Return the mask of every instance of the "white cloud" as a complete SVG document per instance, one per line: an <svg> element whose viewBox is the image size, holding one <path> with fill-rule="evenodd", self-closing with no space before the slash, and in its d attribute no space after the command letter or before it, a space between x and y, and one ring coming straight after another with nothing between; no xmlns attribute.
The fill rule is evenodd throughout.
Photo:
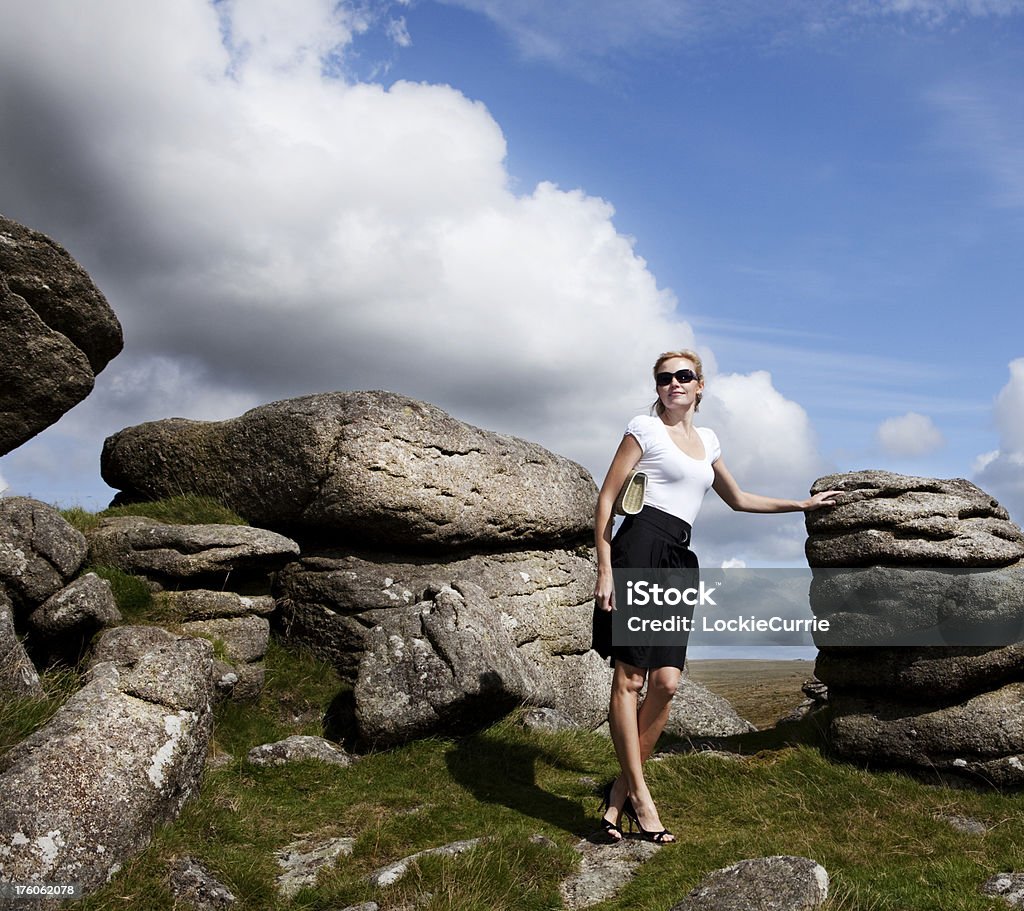
<svg viewBox="0 0 1024 911"><path fill-rule="evenodd" d="M333 389L384 388L433 402L471 423L533 439L584 464L600 483L626 422L654 399L650 364L661 350L695 346L694 334L634 249L634 240L616 231L610 202L546 182L518 194L505 167L505 136L486 108L451 87L400 82L388 88L343 77L348 43L371 19L327 0L301 0L285 8L271 0L236 0L213 7L201 0L155 5L109 0L83 16L77 1L45 0L8 11L0 38L0 111L4 112L5 141L0 148L0 194L8 214L52 235L87 266L125 325L126 349L99 377L93 395L58 424L4 459L4 473L22 492L30 487L46 497L102 497L106 491L96 475L102 438L129 424L166 417L224 418L266 401ZM805 411L773 388L769 374L714 377L714 354L702 349L712 379L701 415L719 431L735 474L747 489L802 497L821 466ZM799 520L726 518L712 508L701 537L725 556L795 557L803 541Z"/></svg>
<svg viewBox="0 0 1024 911"><path fill-rule="evenodd" d="M389 21L387 27L387 33L393 42L400 47L410 47L412 44L412 40L405 17L403 16Z"/></svg>
<svg viewBox="0 0 1024 911"><path fill-rule="evenodd" d="M1002 502L1009 511L1012 519L1020 525L1024 520L1024 358L1018 358L1009 363L1010 379L997 396L993 413L1000 437L998 450L979 456L976 462L976 474L973 480Z"/></svg>
<svg viewBox="0 0 1024 911"><path fill-rule="evenodd" d="M813 481L830 469L819 453L817 441L806 411L796 403L787 399L773 386L771 375L763 370L747 375L730 374L709 377L697 422L714 428L722 444L722 457L739 486L746 491L795 500L806 498ZM711 558L716 561L740 554L756 554L759 560L801 562L806 534L802 514L758 515L731 512L715 494L709 493L695 533L698 548L706 540Z"/></svg>
<svg viewBox="0 0 1024 911"><path fill-rule="evenodd" d="M930 417L914 412L909 412L901 416L885 419L878 427L875 434L876 442L886 454L898 457L916 457L931 454L945 445L945 439Z"/></svg>

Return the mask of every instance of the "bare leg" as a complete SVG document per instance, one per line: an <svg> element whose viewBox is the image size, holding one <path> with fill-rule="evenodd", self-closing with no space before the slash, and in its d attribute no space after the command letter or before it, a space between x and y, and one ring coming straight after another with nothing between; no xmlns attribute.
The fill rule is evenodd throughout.
<svg viewBox="0 0 1024 911"><path fill-rule="evenodd" d="M605 817L616 822L628 794L631 798L641 824L647 831L660 831L663 827L642 772L642 765L651 754L665 726L681 672L676 667L664 667L647 670L616 662L609 718L613 742L623 771L613 786L611 805ZM648 687L646 698L637 712L636 703L646 675ZM665 841L675 840L668 836Z"/></svg>
<svg viewBox="0 0 1024 911"><path fill-rule="evenodd" d="M612 788L610 805L605 815L606 819L618 824L629 789L630 773L626 770L632 770L632 777L642 779L641 765L642 761L638 725L638 698L648 671L616 660L613 673L609 710L609 728L618 761L623 772L616 780Z"/></svg>
<svg viewBox="0 0 1024 911"><path fill-rule="evenodd" d="M670 711L672 699L676 691L681 674L680 669L673 667L661 667L649 670L647 682L647 693L638 713L637 725L641 762L647 762L666 724ZM633 805L641 825L648 831L660 831L663 827L653 800L647 790L647 801L630 790ZM665 841L675 840L668 836Z"/></svg>

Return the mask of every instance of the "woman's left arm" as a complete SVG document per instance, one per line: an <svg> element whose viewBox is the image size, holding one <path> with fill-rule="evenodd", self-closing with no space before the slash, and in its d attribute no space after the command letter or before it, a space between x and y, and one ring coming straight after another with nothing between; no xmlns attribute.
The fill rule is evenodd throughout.
<svg viewBox="0 0 1024 911"><path fill-rule="evenodd" d="M713 464L715 479L712 486L725 503L736 511L759 513L776 513L800 511L806 512L835 505L834 497L842 491L831 490L818 493L804 500L791 500L769 497L744 491L739 486L725 465L724 461L720 456Z"/></svg>

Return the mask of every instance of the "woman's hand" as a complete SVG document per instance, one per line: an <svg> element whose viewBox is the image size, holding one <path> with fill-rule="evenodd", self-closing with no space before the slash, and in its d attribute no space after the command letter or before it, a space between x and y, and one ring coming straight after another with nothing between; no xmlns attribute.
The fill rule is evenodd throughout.
<svg viewBox="0 0 1024 911"><path fill-rule="evenodd" d="M801 502L801 507L804 512L810 512L825 507L829 507L837 505L833 498L844 491L832 490L816 493L810 499Z"/></svg>
<svg viewBox="0 0 1024 911"><path fill-rule="evenodd" d="M599 568L595 588L594 596L597 608L606 611L614 610L614 584L612 570L608 569L603 570Z"/></svg>

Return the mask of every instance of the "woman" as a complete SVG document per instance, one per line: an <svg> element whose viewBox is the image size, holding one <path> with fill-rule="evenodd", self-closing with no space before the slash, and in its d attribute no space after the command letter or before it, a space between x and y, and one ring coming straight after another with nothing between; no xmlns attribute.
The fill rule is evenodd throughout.
<svg viewBox="0 0 1024 911"><path fill-rule="evenodd" d="M611 615L614 605L613 567L649 568L678 567L697 569L697 559L688 548L691 526L709 486L734 510L761 513L808 511L831 505L836 491L826 491L800 501L771 498L742 491L727 469L714 431L692 426L705 387L701 360L693 351L683 350L661 354L653 368L658 398L653 407L654 415L640 415L629 422L599 495L594 524L598 566L595 596L593 647L614 665L608 724L622 773L606 787L602 825L610 840L621 841L621 816L624 811L637 825L642 838L659 843L673 842L675 837L663 826L641 769L664 728L685 660L686 645L612 646ZM638 515L628 516L612 540L613 504L631 469L644 470L648 477L644 508ZM648 693L638 711L636 702L646 680Z"/></svg>

